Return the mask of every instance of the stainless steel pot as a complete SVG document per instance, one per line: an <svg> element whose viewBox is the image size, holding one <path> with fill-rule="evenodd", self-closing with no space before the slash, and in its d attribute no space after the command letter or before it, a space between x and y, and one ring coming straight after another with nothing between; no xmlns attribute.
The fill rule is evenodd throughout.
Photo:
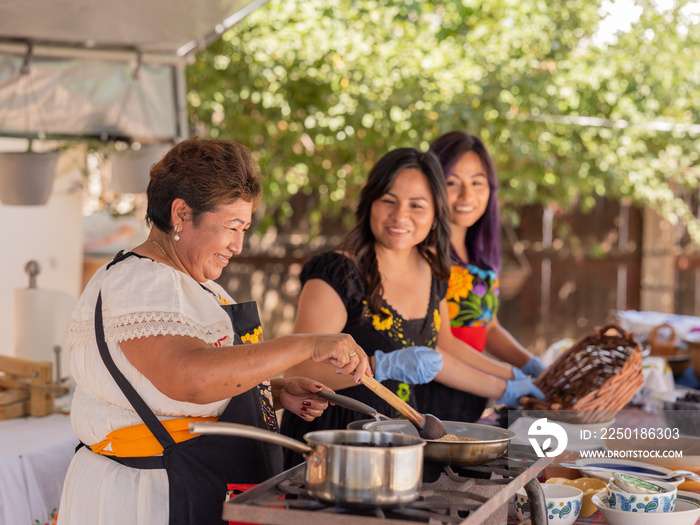
<svg viewBox="0 0 700 525"><path fill-rule="evenodd" d="M485 464L502 457L507 451L509 443L516 436L513 432L506 429L481 424L443 421L447 434L453 434L458 437L465 437L476 438L476 441L460 441L426 440L426 446L424 456L426 460L454 466L463 466ZM408 436L412 435L417 437L417 432L410 422L402 420L394 420L390 421L376 421L367 423L362 427L367 430L397 433Z"/></svg>
<svg viewBox="0 0 700 525"><path fill-rule="evenodd" d="M306 459L305 487L313 497L329 502L356 505L390 506L410 502L416 498L422 479L424 441L417 437L393 433L358 430L330 430L309 432L303 436L308 445L291 438L250 426L221 422L207 423L191 423L189 431L198 434L210 434L246 437L274 443L304 455Z"/></svg>

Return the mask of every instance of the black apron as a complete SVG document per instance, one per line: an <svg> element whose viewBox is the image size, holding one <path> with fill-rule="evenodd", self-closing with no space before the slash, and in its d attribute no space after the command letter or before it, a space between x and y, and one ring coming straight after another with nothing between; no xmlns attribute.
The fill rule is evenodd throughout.
<svg viewBox="0 0 700 525"><path fill-rule="evenodd" d="M105 341L102 317L101 291L98 296L95 313L95 328L98 347L103 361L125 396L164 449L162 456L126 458L105 456L131 468L165 468L169 483L169 525L220 524L228 483L244 485L261 483L282 471L282 448L276 445L241 437L201 435L177 444L152 411L115 365ZM272 395L270 385L260 384L246 392L232 398L218 421L236 423L277 431L277 423L272 402ZM234 335L234 345L242 344L241 334L252 334L260 325L256 302L221 305L231 319ZM138 254L120 252L106 269L132 255ZM216 296L213 292L202 286L206 290Z"/></svg>

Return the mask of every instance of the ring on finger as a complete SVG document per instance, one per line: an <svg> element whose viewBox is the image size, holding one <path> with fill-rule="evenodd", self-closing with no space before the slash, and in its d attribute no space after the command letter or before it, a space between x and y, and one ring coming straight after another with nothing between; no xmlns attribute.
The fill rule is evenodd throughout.
<svg viewBox="0 0 700 525"><path fill-rule="evenodd" d="M354 351L350 353L349 352L349 357L352 357L356 355L356 352Z"/></svg>

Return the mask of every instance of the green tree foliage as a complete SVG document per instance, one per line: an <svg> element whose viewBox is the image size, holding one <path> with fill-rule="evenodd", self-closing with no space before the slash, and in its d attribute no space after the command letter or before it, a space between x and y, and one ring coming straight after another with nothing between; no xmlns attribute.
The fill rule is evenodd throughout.
<svg viewBox="0 0 700 525"><path fill-rule="evenodd" d="M502 183L501 196L505 210L536 202L591 208L597 196L628 197L635 203L652 205L669 220L685 222L692 236L700 241L700 228L680 196L698 187L700 72L700 26L697 2L678 0L671 10L661 10L648 0L635 0L643 10L639 20L612 44L598 44L596 38L601 18L599 3L582 0L490 0L486 2L471 0L270 0L200 53L187 71L191 119L198 135L238 140L251 147L266 172L266 224L307 226L313 235L326 220L348 218L370 166L390 148L409 145L425 149L440 133L459 128L481 136L494 155ZM308 214L309 224L300 223L299 209Z"/></svg>

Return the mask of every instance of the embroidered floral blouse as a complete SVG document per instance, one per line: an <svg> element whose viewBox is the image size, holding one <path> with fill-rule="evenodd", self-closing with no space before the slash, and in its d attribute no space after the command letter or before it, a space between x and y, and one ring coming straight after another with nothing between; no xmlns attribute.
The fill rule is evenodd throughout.
<svg viewBox="0 0 700 525"><path fill-rule="evenodd" d="M385 317L371 312L364 297L364 284L353 261L344 255L334 252L329 252L314 257L305 264L300 277L303 284L312 279L320 279L330 285L342 300L347 312L347 322L342 332L352 335L356 342L370 357L377 349L386 352L411 346L424 346L435 347L441 321L439 313L439 303L445 294L448 283L432 278L430 300L426 310L427 316L416 319L404 319L386 301L382 301L380 309ZM311 425L304 423L305 429L336 428L344 428L347 423L367 416L348 411L336 406L331 406ZM342 390L338 392L358 399L390 417L398 416L396 411L366 388L361 386ZM387 380L382 383L410 404L414 405L414 398L411 385L397 381Z"/></svg>
<svg viewBox="0 0 700 525"><path fill-rule="evenodd" d="M471 264L454 264L451 268L451 273L446 298L452 331L455 336L469 344L479 351L483 351L486 340L486 327L496 315L499 304L499 283L497 274L492 269L483 269Z"/></svg>

